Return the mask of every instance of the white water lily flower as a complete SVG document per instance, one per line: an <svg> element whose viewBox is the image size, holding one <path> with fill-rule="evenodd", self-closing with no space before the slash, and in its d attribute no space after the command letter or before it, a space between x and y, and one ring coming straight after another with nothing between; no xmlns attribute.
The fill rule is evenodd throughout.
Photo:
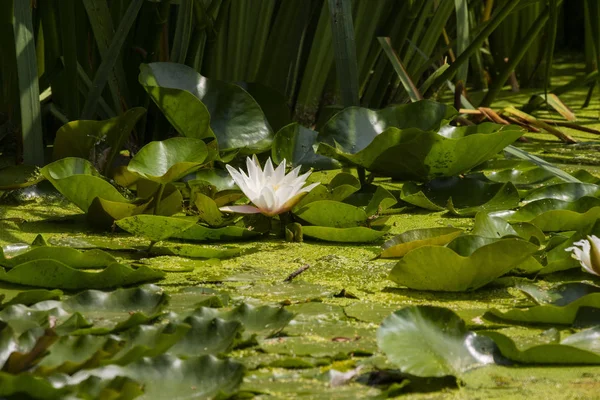
<svg viewBox="0 0 600 400"><path fill-rule="evenodd" d="M246 213L261 213L267 216L274 216L290 210L303 196L319 184L319 182L303 187L311 171L299 176L300 165L286 175L285 170L286 163L285 159L275 170L270 158L268 160L263 171L256 157L252 158L248 157L246 161L248 174L240 169L239 171L228 165L226 167L236 184L254 205L232 206L221 207L220 210L225 212Z"/></svg>
<svg viewBox="0 0 600 400"><path fill-rule="evenodd" d="M564 250L567 251L572 251L573 253L571 256L579 261L583 268L589 273L600 276L600 238L594 235L588 236L586 241L585 239L574 243L575 247L570 247ZM575 246L582 246L580 248Z"/></svg>

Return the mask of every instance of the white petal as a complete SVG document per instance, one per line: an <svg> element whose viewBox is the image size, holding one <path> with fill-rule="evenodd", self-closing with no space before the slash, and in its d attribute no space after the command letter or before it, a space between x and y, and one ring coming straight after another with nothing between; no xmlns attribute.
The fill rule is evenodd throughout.
<svg viewBox="0 0 600 400"><path fill-rule="evenodd" d="M268 179L274 176L274 168L270 157L269 157L265 165L264 171L263 174L265 178L266 181L270 180Z"/></svg>
<svg viewBox="0 0 600 400"><path fill-rule="evenodd" d="M262 212L257 208L249 205L241 205L239 206L226 206L219 208L220 211L225 212L235 213L254 214Z"/></svg>
<svg viewBox="0 0 600 400"><path fill-rule="evenodd" d="M258 207L264 212L270 212L275 210L276 206L276 197L273 188L269 186L267 186L262 189L260 196L261 201L262 199L262 204L254 204Z"/></svg>
<svg viewBox="0 0 600 400"><path fill-rule="evenodd" d="M283 160L276 169L274 175L274 182L283 182L283 181L285 177L286 163L286 159L284 158Z"/></svg>
<svg viewBox="0 0 600 400"><path fill-rule="evenodd" d="M575 242L573 246L581 246L581 249L577 247L570 247L565 249L565 251L573 251L572 258L577 259L585 270L591 273L596 274L593 269L591 263L590 256L590 252L591 248L589 240L580 240L582 241Z"/></svg>
<svg viewBox="0 0 600 400"><path fill-rule="evenodd" d="M311 191L313 189L320 184L320 182L316 182L316 183L311 184L303 188L298 192L302 193L305 192L307 193Z"/></svg>

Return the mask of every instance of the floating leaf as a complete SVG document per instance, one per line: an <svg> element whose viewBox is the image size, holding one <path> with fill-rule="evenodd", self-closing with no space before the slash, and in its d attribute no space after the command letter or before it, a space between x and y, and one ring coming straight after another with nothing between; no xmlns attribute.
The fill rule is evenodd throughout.
<svg viewBox="0 0 600 400"><path fill-rule="evenodd" d="M316 154L313 146L316 142L318 132L312 130L304 127L297 123L292 123L281 128L276 134L274 138L271 150L271 155L274 161L277 165L285 159L292 167L301 166L305 169L312 167L318 169L333 169L339 167L339 162L331 158Z"/></svg>
<svg viewBox="0 0 600 400"><path fill-rule="evenodd" d="M85 289L105 289L158 280L164 278L164 273L144 266L136 269L117 263L112 263L99 272L88 272L71 268L65 264L55 260L34 260L17 266L8 271L0 270L0 281L8 282L28 286L76 290Z"/></svg>
<svg viewBox="0 0 600 400"><path fill-rule="evenodd" d="M415 249L407 253L394 267L389 278L400 285L419 290L452 291L465 291L477 289L489 283L508 272L538 250L538 246L519 239L502 239L497 241L473 236L459 237L454 241L461 239L460 254L448 247L426 245Z"/></svg>
<svg viewBox="0 0 600 400"><path fill-rule="evenodd" d="M518 346L510 337L498 332L485 331L480 334L490 337L494 342L503 356L513 361L526 364L549 364L572 365L600 364L600 350L596 345L599 335L598 328L593 328L579 332L568 337L559 343L554 343L529 346Z"/></svg>
<svg viewBox="0 0 600 400"><path fill-rule="evenodd" d="M539 200L546 199L553 199L570 202L577 200L585 196L589 196L594 197L600 194L600 187L594 184L588 183L565 182L557 184L544 186L531 192L523 199L523 203L528 203Z"/></svg>
<svg viewBox="0 0 600 400"><path fill-rule="evenodd" d="M442 227L440 228L433 228L409 230L385 242L382 246L383 250L379 257L385 258L402 257L412 250L427 245L445 245L464 232L461 229L449 227Z"/></svg>
<svg viewBox="0 0 600 400"><path fill-rule="evenodd" d="M296 216L309 223L315 225L338 228L354 227L365 224L368 218L364 210L348 204L330 200L321 200L312 202L293 212Z"/></svg>
<svg viewBox="0 0 600 400"><path fill-rule="evenodd" d="M269 148L273 138L273 134L260 107L248 92L236 85L204 77L188 66L174 63L141 64L139 80L151 97L167 118L182 135L197 138L205 138L216 136L220 150L242 149L245 153L261 152Z"/></svg>
<svg viewBox="0 0 600 400"><path fill-rule="evenodd" d="M249 230L249 229L236 226L228 226L220 228L210 228L196 224L182 232L173 235L172 238L194 241L223 241L246 240L260 236L259 232Z"/></svg>
<svg viewBox="0 0 600 400"><path fill-rule="evenodd" d="M522 135L523 131L518 127L488 123L457 128L447 125L440 128L444 117L438 110L442 110L431 102L422 101L406 105L394 107L404 113L412 111L413 115L407 116L406 121L387 121L380 117L387 109L378 112L357 108L349 108L337 114L326 125L317 138L320 143L317 153L362 167L377 174L401 180L417 180L421 181L443 176L455 176L465 172L493 156ZM417 120L421 114L432 112L437 107L437 118L424 118ZM447 108L450 114L452 109Z"/></svg>
<svg viewBox="0 0 600 400"><path fill-rule="evenodd" d="M182 232L190 228L195 225L198 219L193 217L177 218L179 217L168 217L152 215L138 215L122 219L116 222L119 227L136 236L141 236L149 239L153 241L160 241Z"/></svg>
<svg viewBox="0 0 600 400"><path fill-rule="evenodd" d="M192 180L187 180L188 184L191 184L195 180L204 181L209 183L215 187L218 192L226 190L231 190L238 189L234 181L228 171L222 169L208 168L204 168L197 171L191 175L195 178Z"/></svg>
<svg viewBox="0 0 600 400"><path fill-rule="evenodd" d="M151 251L152 254L161 255L175 255L184 257L195 258L218 259L223 259L235 257L242 254L242 249L231 247L223 247L219 248L213 247L206 247L195 245L171 245L169 246L154 246Z"/></svg>
<svg viewBox="0 0 600 400"><path fill-rule="evenodd" d="M469 369L486 364L493 363L493 357L483 351L489 351L489 343L479 336L466 330L464 321L452 311L444 308L428 306L410 306L397 311L386 318L377 331L377 340L379 348L387 355L390 361L404 372L421 377L440 377L450 375L459 376Z"/></svg>
<svg viewBox="0 0 600 400"><path fill-rule="evenodd" d="M600 293L600 287L598 286L582 282L567 282L569 283L560 284L547 290L543 290L536 285L528 284L520 284L516 287L526 294L539 305L548 304L559 306L564 306L580 298L592 293Z"/></svg>
<svg viewBox="0 0 600 400"><path fill-rule="evenodd" d="M110 379L120 376L128 377L143 384L145 394L138 399L168 399L175 400L195 398L203 399L214 398L218 395L227 396L234 394L242 381L244 370L243 364L227 359L220 360L212 356L193 357L183 360L170 355L162 355L154 358L146 358L124 366L118 366L112 365L94 369L79 371L71 377L62 377L69 383L77 383L91 376L103 379Z"/></svg>
<svg viewBox="0 0 600 400"><path fill-rule="evenodd" d="M44 179L44 175L40 174L39 167L25 164L20 164L18 165L10 166L0 169L0 190L12 190L26 187L37 184Z"/></svg>
<svg viewBox="0 0 600 400"><path fill-rule="evenodd" d="M32 248L28 251L11 258L5 258L0 250L0 266L11 268L27 262L46 259L50 259L59 261L73 268L85 269L96 268L102 268L117 261L113 256L101 250L96 249L83 252L69 247L62 247L43 246Z"/></svg>
<svg viewBox="0 0 600 400"><path fill-rule="evenodd" d="M150 142L141 149L131 160L128 166L128 170L146 179L162 184L173 182L201 167L201 165L207 161L208 153L208 149L204 141L199 139L180 137L176 137L167 140Z"/></svg>
<svg viewBox="0 0 600 400"><path fill-rule="evenodd" d="M377 188L371 199L367 205L365 209L366 214L369 216L377 215L388 209L398 203L397 202L396 197L387 190L381 186L377 186Z"/></svg>
<svg viewBox="0 0 600 400"><path fill-rule="evenodd" d="M549 324L572 325L577 321L579 312L586 308L600 309L600 293L591 293L569 303L563 306L551 304L545 304L523 309L512 309L505 312L502 312L494 308L487 312L484 316L487 319L506 321L511 323L526 324ZM596 316L596 325L600 322Z"/></svg>
<svg viewBox="0 0 600 400"><path fill-rule="evenodd" d="M406 202L427 209L438 211L447 208L455 215L466 216L473 216L480 211L491 211L504 210L517 207L520 199L517 189L511 183L503 184L492 184L473 179L462 179L458 177L454 177L434 180L422 185L417 185L411 182L407 183L403 186L400 198Z"/></svg>
<svg viewBox="0 0 600 400"><path fill-rule="evenodd" d="M198 211L199 218L206 223L211 226L218 226L223 224L223 216L214 200L207 196L201 193L195 193L193 200L193 203Z"/></svg>
<svg viewBox="0 0 600 400"><path fill-rule="evenodd" d="M592 225L600 216L600 199L586 196L572 202L553 199L545 199L534 201L525 205L514 213L499 216L506 219L510 222L528 222L536 226L545 232L558 231L583 230Z"/></svg>
<svg viewBox="0 0 600 400"><path fill-rule="evenodd" d="M120 151L126 139L130 134L139 119L145 114L146 110L140 107L136 107L128 110L120 116L110 119L101 121L89 120L79 120L71 121L62 126L56 133L53 148L53 159L57 160L68 157L77 157L85 159L90 158L90 153L98 142L105 141L114 153Z"/></svg>
<svg viewBox="0 0 600 400"><path fill-rule="evenodd" d="M302 231L304 236L325 241L344 243L362 243L373 242L381 239L387 233L384 231L380 231L364 227L338 228L318 226L302 226Z"/></svg>
<svg viewBox="0 0 600 400"><path fill-rule="evenodd" d="M225 320L218 318L201 318L194 316L190 316L183 321L190 325L191 329L187 333L175 346L170 349L170 353L182 356L198 356L208 354L212 354L216 355L229 351L240 337L243 330L243 324L236 320Z"/></svg>

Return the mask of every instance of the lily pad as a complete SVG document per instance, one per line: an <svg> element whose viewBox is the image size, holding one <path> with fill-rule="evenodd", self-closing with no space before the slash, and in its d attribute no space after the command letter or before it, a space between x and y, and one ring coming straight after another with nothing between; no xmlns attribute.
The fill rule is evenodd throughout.
<svg viewBox="0 0 600 400"><path fill-rule="evenodd" d="M125 366L117 366L113 365L87 370L80 371L70 377L54 377L54 386L62 386L56 379L66 379L64 383L72 385L80 382L90 377L97 377L103 379L111 379L119 376L128 377L143 384L145 393L138 399L163 399L178 400L195 398L200 399L214 398L218 396L229 396L234 394L242 381L244 370L243 364L227 359L220 360L212 356L192 357L184 360L170 355L163 355L153 358L146 358Z"/></svg>
<svg viewBox="0 0 600 400"><path fill-rule="evenodd" d="M354 227L365 224L368 218L364 210L348 204L330 200L322 200L312 202L293 212L296 216L309 223L314 225L337 228L343 228Z"/></svg>
<svg viewBox="0 0 600 400"><path fill-rule="evenodd" d="M510 222L528 222L536 226L545 232L564 231L572 231L583 230L592 225L600 216L600 199L593 197L586 196L572 202L553 199L544 199L531 202L527 204L515 212L505 216L501 214L497 216L507 219Z"/></svg>
<svg viewBox="0 0 600 400"><path fill-rule="evenodd" d="M230 350L241 337L241 333L243 329L242 323L236 320L225 320L218 318L201 318L194 316L190 316L183 321L192 327L183 338L169 350L170 353L181 356L199 356L209 354L215 355L225 353Z"/></svg>
<svg viewBox="0 0 600 400"><path fill-rule="evenodd" d="M117 261L113 256L101 250L95 249L83 252L69 247L40 246L32 248L28 251L11 258L5 258L0 248L0 266L11 268L27 262L46 259L50 259L59 261L73 268L81 269L102 268Z"/></svg>
<svg viewBox="0 0 600 400"><path fill-rule="evenodd" d="M185 257L194 258L217 259L225 259L235 257L242 254L242 249L233 247L207 247L196 245L172 245L168 246L154 246L151 251L152 254L161 255L175 255Z"/></svg>
<svg viewBox="0 0 600 400"><path fill-rule="evenodd" d="M543 290L537 286L532 284L521 284L516 287L526 294L539 305L547 304L551 304L559 306L564 306L582 297L592 293L600 293L600 287L598 286L582 282L569 282L567 283L560 284L547 290Z"/></svg>
<svg viewBox="0 0 600 400"><path fill-rule="evenodd" d="M204 168L197 171L190 176L194 179L188 179L184 178L184 181L187 181L190 185L194 180L204 181L209 183L214 186L217 191L218 192L226 190L233 190L238 188L228 171L222 169L210 168Z"/></svg>
<svg viewBox="0 0 600 400"><path fill-rule="evenodd" d="M146 145L132 158L127 167L129 171L149 180L162 184L173 182L198 169L206 162L209 152L205 142L199 139L180 137L176 137L167 140L150 142Z"/></svg>
<svg viewBox="0 0 600 400"><path fill-rule="evenodd" d="M172 238L194 241L223 241L246 240L257 237L261 234L255 231L249 230L246 228L235 226L228 226L220 228L211 228L196 224L182 232L173 235Z"/></svg>
<svg viewBox="0 0 600 400"><path fill-rule="evenodd" d="M486 364L493 363L493 357L488 353L490 349L490 343L483 338L467 330L464 321L452 311L444 308L428 306L410 306L397 311L386 318L377 331L377 340L379 348L387 355L390 361L404 372L421 377L441 377L449 375L459 376L469 369Z"/></svg>
<svg viewBox="0 0 600 400"><path fill-rule="evenodd" d="M445 245L464 232L461 229L449 227L443 227L439 228L417 229L407 231L385 242L382 246L383 251L380 255L381 258L385 258L402 257L412 250L427 245Z"/></svg>
<svg viewBox="0 0 600 400"><path fill-rule="evenodd" d="M389 125L378 117L366 118L369 110L363 112L360 118L351 114L354 109L340 112L329 121L317 138L320 143L317 153L362 167L379 175L389 176L395 179L424 181L439 177L450 177L463 173L492 157L521 136L523 132L519 127L487 123L457 128L447 125L439 128L442 118L434 119L423 118L424 122L415 122L423 108L431 108L431 102L419 102L397 107L405 107L404 112L411 106L415 115L397 125ZM417 127L429 124L431 126L422 130ZM357 130L364 124L368 125L365 129ZM357 139L358 131L361 138ZM403 126L407 128L398 129Z"/></svg>
<svg viewBox="0 0 600 400"><path fill-rule="evenodd" d="M362 243L373 242L381 239L387 233L384 231L380 231L364 227L339 228L318 226L302 226L302 234L307 237L330 242L349 243Z"/></svg>
<svg viewBox="0 0 600 400"><path fill-rule="evenodd" d="M394 267L390 274L390 279L402 286L419 290L450 291L465 291L478 289L505 274L522 262L538 250L538 246L520 239L506 239L494 240L472 236L454 239L461 239L461 245L456 247L460 253L448 247L426 245L415 249L407 253Z"/></svg>
<svg viewBox="0 0 600 400"><path fill-rule="evenodd" d="M511 323L524 324L546 324L573 325L577 320L579 312L586 308L600 309L600 293L591 293L569 303L563 306L551 304L545 304L523 309L513 309L503 312L494 308L487 312L484 316L486 319L503 321Z"/></svg>
<svg viewBox="0 0 600 400"><path fill-rule="evenodd" d="M494 211L510 209L518 206L520 198L518 191L511 183L502 184L488 183L475 179L453 177L449 178L436 179L420 186L410 182L403 185L400 198L404 201L422 208L437 211L448 209L452 214L463 216L473 216L480 211Z"/></svg>
<svg viewBox="0 0 600 400"><path fill-rule="evenodd" d="M141 236L149 239L153 241L160 241L182 232L190 228L195 225L197 221L197 217L187 217L183 218L151 215L137 215L135 216L122 219L116 222L119 227L136 236Z"/></svg>
<svg viewBox="0 0 600 400"><path fill-rule="evenodd" d="M304 127L297 123L292 123L281 128L275 135L271 149L273 161L277 164L281 163L285 158L292 167L302 166L304 170L309 168L322 169L332 169L340 167L339 161L315 153L313 146L316 142L318 132L312 130Z"/></svg>
<svg viewBox="0 0 600 400"><path fill-rule="evenodd" d="M76 157L88 159L92 150L98 142L106 141L107 147L111 147L111 153L115 153L119 152L139 119L145 114L146 110L141 107L136 107L128 110L120 116L110 119L102 121L88 120L81 120L71 121L62 126L56 133L53 148L53 159L57 160L68 157Z"/></svg>
<svg viewBox="0 0 600 400"><path fill-rule="evenodd" d="M173 125L182 135L192 138L205 138L216 136L220 151L238 149L245 153L261 152L269 148L273 138L273 133L261 108L248 92L236 85L203 77L187 65L172 63L141 64L139 80L153 100Z"/></svg>
<svg viewBox="0 0 600 400"><path fill-rule="evenodd" d="M480 333L493 340L503 356L513 361L525 364L548 364L573 365L600 364L600 350L596 344L600 335L598 328L593 328L579 332L568 337L559 343L555 343L527 346L519 346L510 338L502 333L487 331Z"/></svg>
<svg viewBox="0 0 600 400"><path fill-rule="evenodd" d="M90 272L74 269L63 263L55 260L44 259L31 261L21 264L7 271L0 269L0 281L28 286L74 290L87 289L107 289L162 279L165 275L162 272L142 266L136 269L114 262L98 272Z"/></svg>
<svg viewBox="0 0 600 400"><path fill-rule="evenodd" d="M546 199L553 199L570 202L577 200L585 196L595 197L600 194L600 187L597 185L589 183L584 183L564 182L558 184L550 185L537 189L531 192L523 199L523 203L528 203L539 200Z"/></svg>
<svg viewBox="0 0 600 400"><path fill-rule="evenodd" d="M39 167L25 164L19 164L21 165L10 166L0 169L0 190L12 190L26 187L37 184L45 178L40 172Z"/></svg>

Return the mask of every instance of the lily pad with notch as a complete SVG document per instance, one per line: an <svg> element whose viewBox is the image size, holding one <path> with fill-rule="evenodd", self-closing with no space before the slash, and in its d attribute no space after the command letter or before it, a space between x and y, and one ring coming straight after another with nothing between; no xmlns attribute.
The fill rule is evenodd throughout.
<svg viewBox="0 0 600 400"><path fill-rule="evenodd" d="M463 230L457 228L447 227L442 227L438 228L430 228L409 230L385 242L382 246L381 258L387 258L402 257L412 250L427 245L445 245L461 234L463 234Z"/></svg>
<svg viewBox="0 0 600 400"><path fill-rule="evenodd" d="M474 290L484 286L505 274L524 261L538 250L538 246L520 239L502 239L498 240L469 235L456 237L447 247L426 245L415 249L409 252L395 265L390 274L390 279L400 285L405 286L411 289L441 291L465 291Z"/></svg>
<svg viewBox="0 0 600 400"><path fill-rule="evenodd" d="M422 377L460 376L470 369L494 362L491 354L492 346L489 340L472 332L467 331L465 322L451 310L445 308L429 306L409 306L394 312L384 320L377 332L377 340L379 348L387 355L389 360L403 372Z"/></svg>

